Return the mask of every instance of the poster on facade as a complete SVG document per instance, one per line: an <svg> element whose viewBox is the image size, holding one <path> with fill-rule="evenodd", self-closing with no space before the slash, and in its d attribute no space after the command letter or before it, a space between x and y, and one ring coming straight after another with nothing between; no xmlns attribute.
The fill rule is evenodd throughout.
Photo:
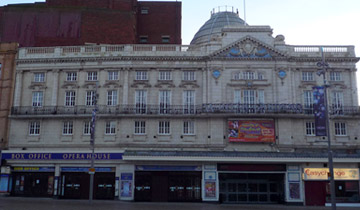
<svg viewBox="0 0 360 210"><path fill-rule="evenodd" d="M229 142L275 142L275 130L274 121L272 120L232 120L228 122L228 134Z"/></svg>
<svg viewBox="0 0 360 210"><path fill-rule="evenodd" d="M290 199L300 199L300 183L289 183L289 195Z"/></svg>
<svg viewBox="0 0 360 210"><path fill-rule="evenodd" d="M318 87L313 87L314 105L315 128L315 132L316 136L326 136L326 111L325 102L324 87L322 87L316 86Z"/></svg>
<svg viewBox="0 0 360 210"><path fill-rule="evenodd" d="M216 196L216 182L210 181L206 181L205 184L205 197L210 198L215 198Z"/></svg>
<svg viewBox="0 0 360 210"><path fill-rule="evenodd" d="M125 181L121 181L121 197L131 197L132 195L132 181L127 181L123 180Z"/></svg>

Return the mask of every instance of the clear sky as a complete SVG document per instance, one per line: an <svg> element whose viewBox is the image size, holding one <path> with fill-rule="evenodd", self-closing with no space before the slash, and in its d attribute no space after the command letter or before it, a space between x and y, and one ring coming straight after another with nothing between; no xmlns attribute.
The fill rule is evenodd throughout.
<svg viewBox="0 0 360 210"><path fill-rule="evenodd" d="M246 0L246 20L249 25L269 25L273 30L273 36L280 34L284 35L286 44L293 45L355 45L356 55L360 58L360 0ZM200 27L210 18L210 11L215 7L227 5L239 9L240 17L244 19L244 0L182 0L182 36L183 44L189 44L191 40ZM35 0L0 0L0 7L7 4L24 3L31 3ZM360 88L360 71L357 74L358 87ZM356 67L360 70L360 61ZM36 2L43 2L46 0L39 0ZM154 0L158 2L163 0Z"/></svg>

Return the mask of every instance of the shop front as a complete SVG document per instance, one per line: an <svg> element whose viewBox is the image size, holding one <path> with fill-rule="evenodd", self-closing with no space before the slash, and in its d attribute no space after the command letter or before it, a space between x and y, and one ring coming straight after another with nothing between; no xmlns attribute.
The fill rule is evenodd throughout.
<svg viewBox="0 0 360 210"><path fill-rule="evenodd" d="M194 202L201 201L201 186L202 166L161 166L137 165L135 168L135 201L169 202Z"/></svg>
<svg viewBox="0 0 360 210"><path fill-rule="evenodd" d="M329 168L304 168L303 178L305 185L305 202L307 206L323 206L327 203L330 203L330 196L329 173ZM359 184L359 168L334 168L335 191L336 199L336 203L360 203Z"/></svg>
<svg viewBox="0 0 360 210"><path fill-rule="evenodd" d="M284 203L284 184L285 182L284 177L286 170L286 165L280 165L282 164L275 165L267 164L269 165L255 164L218 164L219 181L220 191L219 201L225 203L260 203L264 204L279 203Z"/></svg>
<svg viewBox="0 0 360 210"><path fill-rule="evenodd" d="M54 175L55 167L13 167L12 169L11 182L10 180L11 186L11 195L17 196L21 195L22 196L47 197L52 197L54 190Z"/></svg>

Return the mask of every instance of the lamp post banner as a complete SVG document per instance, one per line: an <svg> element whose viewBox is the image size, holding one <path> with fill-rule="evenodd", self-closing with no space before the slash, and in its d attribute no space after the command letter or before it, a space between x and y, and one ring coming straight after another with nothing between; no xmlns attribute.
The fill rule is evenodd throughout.
<svg viewBox="0 0 360 210"><path fill-rule="evenodd" d="M318 87L313 87L314 105L315 125L315 132L316 136L326 136L326 115L325 98L325 94L324 96L325 91L324 87L322 87L316 86Z"/></svg>

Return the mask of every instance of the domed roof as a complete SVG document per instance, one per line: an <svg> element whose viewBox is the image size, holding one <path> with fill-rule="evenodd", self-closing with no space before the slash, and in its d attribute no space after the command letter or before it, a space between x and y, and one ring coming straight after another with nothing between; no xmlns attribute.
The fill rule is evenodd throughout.
<svg viewBox="0 0 360 210"><path fill-rule="evenodd" d="M240 18L239 17L237 13L225 11L226 12L222 12L214 13L212 14L210 19L203 25L195 35L192 41L191 40L191 45L195 44L199 44L210 41L211 37L216 34L221 34L221 30L226 26L243 26L245 25L245 21Z"/></svg>

